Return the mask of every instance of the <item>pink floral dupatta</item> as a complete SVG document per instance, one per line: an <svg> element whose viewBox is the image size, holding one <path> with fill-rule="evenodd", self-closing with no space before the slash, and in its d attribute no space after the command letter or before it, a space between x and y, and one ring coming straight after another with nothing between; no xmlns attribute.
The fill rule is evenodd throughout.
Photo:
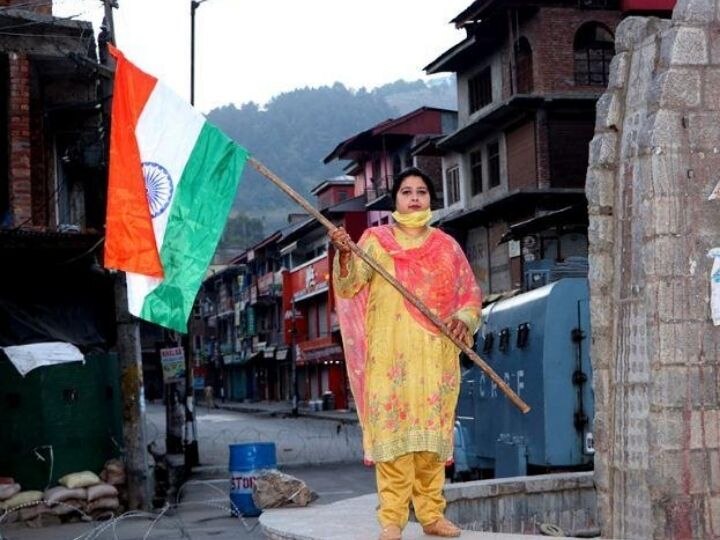
<svg viewBox="0 0 720 540"><path fill-rule="evenodd" d="M481 293L468 262L460 246L447 234L434 228L422 246L405 250L397 242L390 226L381 226L366 230L360 244L369 236L375 236L382 248L393 258L395 278L412 292L433 312L443 320L465 308L473 307L480 309L482 300ZM368 283L351 299L341 298L336 294L336 307L342 335L349 380L361 423L365 420L365 365L367 356L366 319L369 291ZM409 313L423 328L437 335L441 331L415 307L405 299L405 305Z"/></svg>

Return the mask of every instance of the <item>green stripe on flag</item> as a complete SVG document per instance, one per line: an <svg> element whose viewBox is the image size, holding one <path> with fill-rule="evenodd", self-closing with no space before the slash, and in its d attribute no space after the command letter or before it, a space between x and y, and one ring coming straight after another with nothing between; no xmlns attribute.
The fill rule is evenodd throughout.
<svg viewBox="0 0 720 540"><path fill-rule="evenodd" d="M239 146L211 124L206 123L202 129L180 180L171 209L160 254L164 272L164 278L161 284L146 297L141 313L141 318L181 332L187 332L187 322L198 290L215 251L226 222L248 154L247 150Z"/></svg>

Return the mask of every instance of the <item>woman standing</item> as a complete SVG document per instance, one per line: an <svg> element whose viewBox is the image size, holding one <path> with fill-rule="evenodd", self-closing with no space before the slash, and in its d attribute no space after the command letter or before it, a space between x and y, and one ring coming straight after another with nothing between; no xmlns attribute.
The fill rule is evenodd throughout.
<svg viewBox="0 0 720 540"><path fill-rule="evenodd" d="M459 349L390 284L350 251L348 234L341 227L330 235L337 252L333 278L350 382L362 426L365 461L375 464L380 505L377 517L383 529L379 540L398 540L408 519L410 500L425 534L447 537L460 536L460 530L444 517L445 501L442 493L445 465L453 457L453 424L459 389L460 370L458 361ZM470 345L480 322L481 293L460 246L444 232L428 226L431 216L430 204L436 197L430 177L416 167L399 173L394 182L392 194L395 205L394 224L366 229L358 245L420 299L427 307L445 321L454 336Z"/></svg>

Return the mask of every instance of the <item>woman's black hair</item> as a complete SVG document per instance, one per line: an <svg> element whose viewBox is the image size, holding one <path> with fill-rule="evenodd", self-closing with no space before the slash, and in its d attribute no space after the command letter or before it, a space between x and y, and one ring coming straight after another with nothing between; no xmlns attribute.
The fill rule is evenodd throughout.
<svg viewBox="0 0 720 540"><path fill-rule="evenodd" d="M415 167L408 167L394 177L391 193L393 205L395 205L396 198L402 183L407 177L414 176L421 178L427 187L430 198L431 207L433 207L437 199L435 188L432 180L429 175L419 168Z"/></svg>

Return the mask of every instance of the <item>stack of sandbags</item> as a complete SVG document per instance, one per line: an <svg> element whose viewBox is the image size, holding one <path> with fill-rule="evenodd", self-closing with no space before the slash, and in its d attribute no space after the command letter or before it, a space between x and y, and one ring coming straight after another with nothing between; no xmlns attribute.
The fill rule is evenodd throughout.
<svg viewBox="0 0 720 540"><path fill-rule="evenodd" d="M87 509L89 514L95 519L100 519L110 517L119 510L120 505L118 497L118 491L116 487L107 483L100 483L87 488L87 495L88 499Z"/></svg>
<svg viewBox="0 0 720 540"><path fill-rule="evenodd" d="M117 489L117 495L120 502L120 510L127 505L127 491L125 465L118 459L111 459L106 462L102 471L100 477L104 482L113 486Z"/></svg>
<svg viewBox="0 0 720 540"><path fill-rule="evenodd" d="M83 514L86 512L87 498L87 489L84 487L69 488L63 485L45 490L44 499L47 506L51 508L54 515L61 516L68 516L72 514Z"/></svg>
<svg viewBox="0 0 720 540"><path fill-rule="evenodd" d="M4 515L3 522L10 522L20 520L29 522L34 520L47 511L43 501L43 492L34 490L22 491L18 490L19 484L14 483L12 484L3 484L3 486L11 485L13 487L4 489L4 493L14 492L14 494L0 501L0 514Z"/></svg>
<svg viewBox="0 0 720 540"><path fill-rule="evenodd" d="M117 511L119 507L118 493L115 487L102 481L96 474L90 471L83 471L66 475L58 480L60 484L69 490L75 490L82 489L85 496L82 502L82 511L94 519L101 517L108 517ZM79 510L81 501L76 497L74 504L77 504ZM77 496L82 492L75 492Z"/></svg>

